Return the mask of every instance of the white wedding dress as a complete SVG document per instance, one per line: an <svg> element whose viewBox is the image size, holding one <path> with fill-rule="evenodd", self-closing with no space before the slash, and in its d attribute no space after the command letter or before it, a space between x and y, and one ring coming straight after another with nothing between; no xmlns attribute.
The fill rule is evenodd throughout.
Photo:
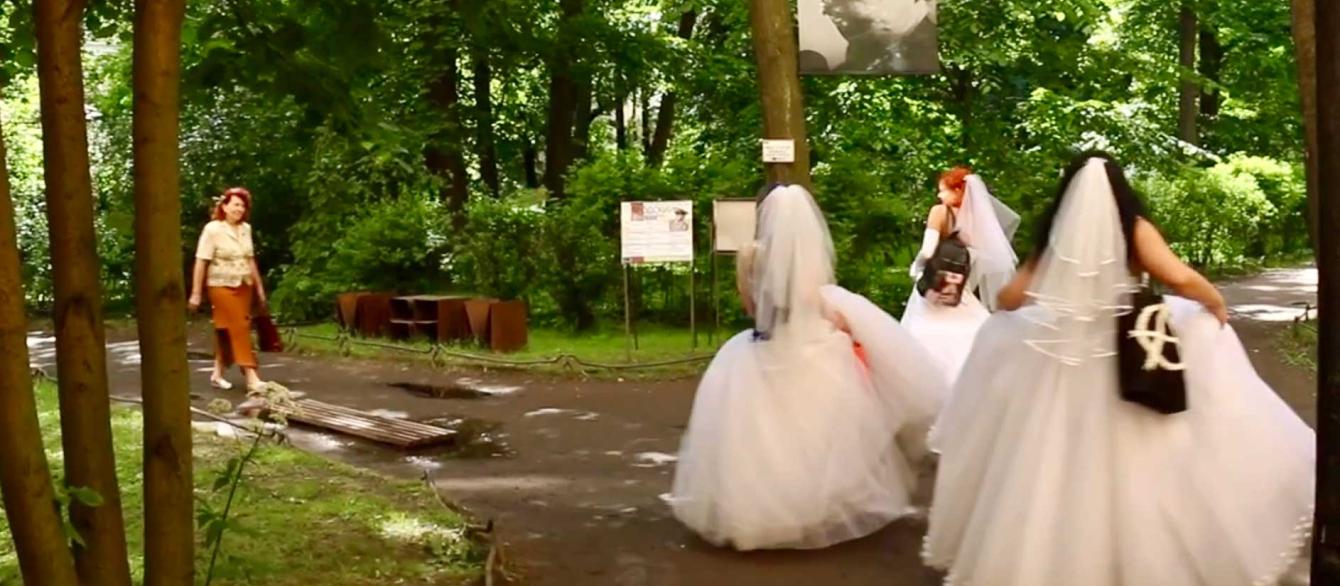
<svg viewBox="0 0 1340 586"><path fill-rule="evenodd" d="M670 502L675 516L709 542L742 550L766 548L818 548L870 534L910 511L909 495L916 479L894 437L906 422L928 422L939 406L945 387L929 365L923 349L887 314L865 298L832 285L832 247L823 218L807 192L796 186L775 189L763 202L752 282L757 328L737 334L721 348L699 384L687 430L682 439ZM850 335L835 327L835 322L849 323ZM862 344L865 360L859 359L853 343Z"/></svg>
<svg viewBox="0 0 1340 586"><path fill-rule="evenodd" d="M957 306L949 307L930 303L913 287L900 322L912 336L926 348L951 391L980 329L989 317L998 292L1014 275L1017 258L1010 241L1020 222L1020 217L992 195L981 178L974 174L966 178L963 199L957 216L951 213L950 232L957 232L961 241L968 246L972 265L968 283ZM927 228L921 249L910 271L914 279L919 277L925 263L933 254L941 238L939 231ZM947 433L953 433L942 419L934 422L927 441L930 450L938 451L940 438ZM986 303L977 297L975 291L981 293Z"/></svg>
<svg viewBox="0 0 1340 586"><path fill-rule="evenodd" d="M1308 535L1312 512L1315 451L1313 431L1258 377L1232 327L1224 327L1197 302L1167 296L1173 331L1178 335L1190 410L1166 416L1119 398L1113 311L1120 307L1118 292L1135 283L1125 268L1125 244L1112 195L1101 165L1090 162L1073 183L1056 217L1050 247L1040 260L1030 293L1038 303L992 316L981 330L942 415L940 423L955 431L939 437L940 464L923 557L928 564L948 571L948 586L1263 586L1274 584L1292 563Z"/></svg>

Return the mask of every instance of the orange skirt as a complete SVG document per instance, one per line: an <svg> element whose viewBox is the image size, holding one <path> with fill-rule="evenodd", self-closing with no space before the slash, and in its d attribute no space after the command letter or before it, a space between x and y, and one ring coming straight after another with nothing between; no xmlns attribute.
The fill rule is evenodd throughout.
<svg viewBox="0 0 1340 586"><path fill-rule="evenodd" d="M251 309L253 297L253 287L248 284L237 287L209 287L208 293L212 309L212 317L215 329L215 356L221 358L225 367L235 363L241 367L257 368L258 363L251 345Z"/></svg>

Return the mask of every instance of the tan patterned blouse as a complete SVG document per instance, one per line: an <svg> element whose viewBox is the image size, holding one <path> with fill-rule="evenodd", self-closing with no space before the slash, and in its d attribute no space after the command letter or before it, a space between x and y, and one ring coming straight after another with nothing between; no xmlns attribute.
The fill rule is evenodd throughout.
<svg viewBox="0 0 1340 586"><path fill-rule="evenodd" d="M250 224L244 222L235 227L224 221L216 220L208 223L202 231L196 253L196 258L210 263L207 274L207 287L237 287L245 284L252 285L252 268L251 259L255 256Z"/></svg>

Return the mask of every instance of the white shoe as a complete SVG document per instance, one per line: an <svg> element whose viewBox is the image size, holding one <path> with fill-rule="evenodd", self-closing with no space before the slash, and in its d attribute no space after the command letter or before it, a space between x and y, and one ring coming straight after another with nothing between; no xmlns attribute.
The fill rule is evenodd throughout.
<svg viewBox="0 0 1340 586"><path fill-rule="evenodd" d="M221 390L229 390L233 388L233 385L225 379L212 377L211 376L210 381L211 387Z"/></svg>

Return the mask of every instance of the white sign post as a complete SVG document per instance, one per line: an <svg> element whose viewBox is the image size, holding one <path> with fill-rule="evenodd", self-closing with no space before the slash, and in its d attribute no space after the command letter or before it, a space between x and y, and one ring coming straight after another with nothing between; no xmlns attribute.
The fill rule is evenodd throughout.
<svg viewBox="0 0 1340 586"><path fill-rule="evenodd" d="M713 201L712 233L712 264L711 268L714 327L709 336L710 344L721 324L719 286L718 257L738 254L743 248L754 241L757 217L757 203L754 199L744 198L728 198Z"/></svg>
<svg viewBox="0 0 1340 586"><path fill-rule="evenodd" d="M689 282L690 322L695 348L697 343L694 269L693 202L686 200L672 201L622 202L620 207L621 227L621 256L624 272L625 323L629 344L628 356L631 361L631 352L637 344L632 322L629 294L629 272L633 265L668 263L690 263Z"/></svg>

